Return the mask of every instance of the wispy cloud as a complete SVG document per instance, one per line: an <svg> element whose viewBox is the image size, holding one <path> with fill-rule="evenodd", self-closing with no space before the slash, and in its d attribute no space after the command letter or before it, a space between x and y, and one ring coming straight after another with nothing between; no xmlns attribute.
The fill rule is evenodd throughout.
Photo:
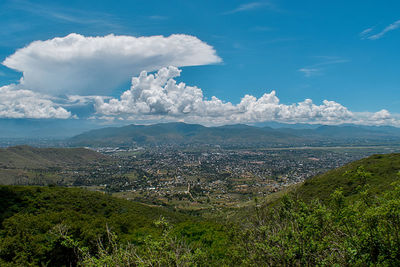
<svg viewBox="0 0 400 267"><path fill-rule="evenodd" d="M300 68L298 71L303 73L306 76L304 77L309 77L314 76L320 74L321 69L315 68Z"/></svg>
<svg viewBox="0 0 400 267"><path fill-rule="evenodd" d="M337 64L350 62L349 61L348 59L344 59L336 57L329 57L322 56L324 57L319 56L321 57L316 57L319 58L327 60L319 63L317 63L312 66L323 66Z"/></svg>
<svg viewBox="0 0 400 267"><path fill-rule="evenodd" d="M361 38L361 39L365 39L369 37L367 36L373 31L374 27L369 27L371 28L368 28L362 31L359 35Z"/></svg>
<svg viewBox="0 0 400 267"><path fill-rule="evenodd" d="M321 75L323 71L327 66L331 65L344 63L349 62L349 60L337 57L327 56L317 56L316 58L323 60L323 61L316 63L312 65L300 68L298 71L304 74L305 77L310 77L318 75Z"/></svg>
<svg viewBox="0 0 400 267"><path fill-rule="evenodd" d="M234 9L223 13L225 15L237 13L245 11L248 11L257 9L265 7L267 7L271 9L275 9L275 5L269 2L263 1L265 2L254 2L243 4Z"/></svg>
<svg viewBox="0 0 400 267"><path fill-rule="evenodd" d="M119 24L114 22L114 20L109 14L68 8L64 8L53 7L49 5L42 5L32 2L21 0L15 0L7 7L17 10L19 10L50 19L63 22L73 23L85 25L98 25L112 27L119 27Z"/></svg>
<svg viewBox="0 0 400 267"><path fill-rule="evenodd" d="M382 30L379 32L375 34L372 34L374 27L368 28L364 30L360 33L360 37L363 39L376 40L381 38L386 34L389 32L397 29L400 28L400 20L398 20L387 26Z"/></svg>

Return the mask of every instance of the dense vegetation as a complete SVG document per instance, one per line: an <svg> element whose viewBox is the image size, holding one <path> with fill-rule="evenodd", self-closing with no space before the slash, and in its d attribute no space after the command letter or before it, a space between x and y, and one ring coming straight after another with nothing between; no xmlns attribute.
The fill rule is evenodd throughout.
<svg viewBox="0 0 400 267"><path fill-rule="evenodd" d="M138 246L145 244L149 238L159 238L163 231L153 223L162 218L175 226L178 235L194 245L205 244L210 258L220 253L219 242L227 237L221 225L190 218L183 214L111 197L106 195L75 188L45 187L0 186L0 265L3 266L7 263L24 266L46 264L50 266L69 265L69 262L75 263L79 260L76 248L65 242L67 237L74 240L76 246L84 247L88 253L96 253L98 241L107 239L107 229L119 236L117 240L123 244L129 242Z"/></svg>
<svg viewBox="0 0 400 267"><path fill-rule="evenodd" d="M6 186L0 187L0 266L48 265L53 266L70 265L105 266L273 266L400 266L400 154L374 156L348 165L342 168L314 178L305 183L294 191L274 200L272 205L258 200L252 213L243 224L218 223L128 201L79 189L52 187L26 187Z"/></svg>
<svg viewBox="0 0 400 267"><path fill-rule="evenodd" d="M389 191L378 197L373 196L368 186L359 189L359 199L353 202L346 199L342 190L336 190L331 196L326 205L316 200L309 203L286 196L281 200L280 205L269 210L259 209L253 227L248 227L245 231L240 233L241 238L238 243L242 244L235 254L239 262L244 265L255 266L259 265L266 266L395 266L400 266L400 185L396 184L394 189Z"/></svg>

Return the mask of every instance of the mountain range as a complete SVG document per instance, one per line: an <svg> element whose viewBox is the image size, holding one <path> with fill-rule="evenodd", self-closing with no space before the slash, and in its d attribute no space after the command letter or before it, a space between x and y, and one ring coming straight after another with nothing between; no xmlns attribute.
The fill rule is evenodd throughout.
<svg viewBox="0 0 400 267"><path fill-rule="evenodd" d="M145 145L214 145L247 147L261 146L266 146L319 145L337 145L350 144L354 145L377 144L397 144L400 140L400 129L388 126L364 126L350 125L332 126L322 125L315 128L307 127L287 127L290 125L284 125L280 128L273 128L266 126L262 127L252 126L241 124L212 127L207 127L196 124L189 124L178 122L172 123L164 123L149 125L131 125L120 127L110 127L88 131L68 139L68 143L72 146L132 146L136 145L140 146Z"/></svg>

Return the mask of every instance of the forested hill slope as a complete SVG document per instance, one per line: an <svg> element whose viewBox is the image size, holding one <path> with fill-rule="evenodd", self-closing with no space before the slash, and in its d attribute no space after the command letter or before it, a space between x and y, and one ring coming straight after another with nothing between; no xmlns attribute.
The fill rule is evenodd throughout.
<svg viewBox="0 0 400 267"><path fill-rule="evenodd" d="M79 259L79 255L83 256L87 253L96 253L100 241L106 248L111 237L113 242L118 242L122 245L128 242L144 249L154 245L154 250L150 251L148 255L153 255L153 260L157 260L154 253L163 252L165 248L160 239L164 230L168 230L170 225L176 229L175 234L181 238L185 238L185 242L208 247L210 255L220 253L223 249L219 242L226 236L221 226L207 221L162 208L149 206L138 203L116 198L97 192L93 192L77 188L13 186L0 186L0 266L76 266ZM114 263L110 265L103 262L89 266L125 266ZM168 226L162 222L168 222ZM156 223L161 220L161 224Z"/></svg>
<svg viewBox="0 0 400 267"><path fill-rule="evenodd" d="M27 146L14 146L16 147L0 148L0 168L24 169L39 169L53 167L64 167L70 165L85 165L96 162L103 162L111 160L109 157L95 151L83 148L38 148Z"/></svg>
<svg viewBox="0 0 400 267"><path fill-rule="evenodd" d="M106 225L123 238L143 236L147 233L158 232L152 223L162 215L175 222L178 218L172 213L160 209L148 207L140 204L118 199L102 194L76 188L44 187L0 186L0 262L15 264L14 266L26 266L30 264L37 266L46 263L52 266L59 266L73 264L77 259L73 250L63 245L57 229L62 227L75 240L88 247L94 249L96 245L97 238L106 236Z"/></svg>

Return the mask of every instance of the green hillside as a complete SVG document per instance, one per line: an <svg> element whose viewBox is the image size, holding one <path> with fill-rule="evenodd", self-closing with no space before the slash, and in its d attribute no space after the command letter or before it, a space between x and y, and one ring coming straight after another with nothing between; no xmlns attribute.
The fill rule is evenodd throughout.
<svg viewBox="0 0 400 267"><path fill-rule="evenodd" d="M301 184L270 196L263 202L257 202L254 208L246 208L236 221L245 224L238 234L238 245L236 255L242 255L236 260L247 266L400 266L400 154L389 154L387 155L375 155L349 164L343 167L312 178Z"/></svg>
<svg viewBox="0 0 400 267"><path fill-rule="evenodd" d="M374 155L364 159L350 163L340 168L329 171L321 175L318 175L304 182L301 186L297 186L295 192L299 198L306 200L311 200L317 198L326 201L336 189L342 188L345 197L349 197L351 199L357 199L359 191L357 188L364 185L369 185L371 193L380 194L392 188L391 184L400 179L400 154L383 154L381 155Z"/></svg>
<svg viewBox="0 0 400 267"><path fill-rule="evenodd" d="M302 201L309 202L317 200L325 203L329 202L333 193L339 189L343 192L343 196L349 201L352 202L359 199L360 195L360 191L362 187L367 186L370 193L376 195L381 195L393 188L392 182L400 181L400 154L394 153L392 154L383 154L375 155L356 161L352 162L341 167L313 177L300 184L295 184L277 192L273 193L262 199L258 199L260 205L264 206L268 209L280 204L285 196L289 196ZM234 216L234 220L242 220L250 216L255 213L254 207L244 207Z"/></svg>
<svg viewBox="0 0 400 267"><path fill-rule="evenodd" d="M160 208L148 206L98 193L75 188L45 187L0 186L0 265L20 266L37 265L59 266L73 264L78 261L76 248L86 248L88 253L96 253L99 241L107 241L107 228L118 237L115 241L122 243L129 242L140 247L148 243L149 236L155 239L162 235L162 229L153 223L162 217L173 226L180 238L183 238L194 246L198 245L212 249L214 254L221 253L218 243L218 238L226 238L221 226L185 215Z"/></svg>
<svg viewBox="0 0 400 267"><path fill-rule="evenodd" d="M38 148L27 146L14 146L16 147L0 148L0 168L17 169L35 169L55 167L63 167L71 165L85 165L96 162L102 162L110 160L108 157L94 151L82 148Z"/></svg>
<svg viewBox="0 0 400 267"><path fill-rule="evenodd" d="M107 166L113 163L113 159L95 151L83 148L38 148L27 146L14 146L16 147L0 148L0 184L9 185L15 184L22 185L37 185L56 184L62 181L67 184L73 182L74 178L72 177L75 170L87 170L99 166Z"/></svg>

